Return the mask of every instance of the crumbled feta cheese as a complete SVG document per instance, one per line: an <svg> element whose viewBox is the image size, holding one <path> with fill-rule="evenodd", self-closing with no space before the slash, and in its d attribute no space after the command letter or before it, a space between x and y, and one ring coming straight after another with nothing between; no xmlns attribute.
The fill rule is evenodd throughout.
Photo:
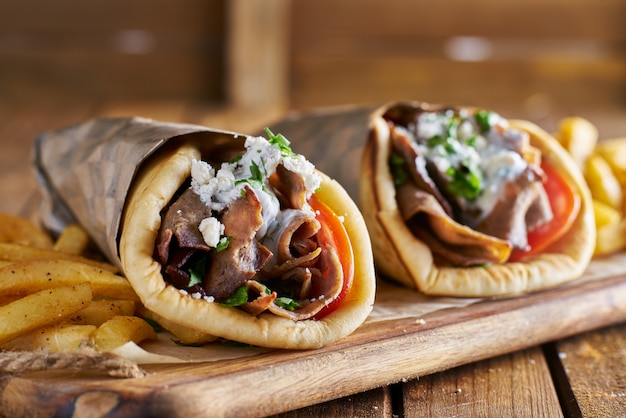
<svg viewBox="0 0 626 418"><path fill-rule="evenodd" d="M281 163L286 169L300 174L304 181L306 197L310 197L321 184L321 178L315 170L314 165L305 159L302 155L289 153L282 153L280 148L272 144L263 137L247 137L245 143L246 152L241 158L233 162L225 163L217 170L207 163L197 160L192 161L191 176L191 187L200 197L203 202L214 211L218 212L223 210L233 201L241 196L243 188L248 186L254 191L262 206L263 225L258 232L259 239L263 237L280 210L279 202L268 180ZM202 235L209 246L217 245L216 236L217 226L213 223L201 226Z"/></svg>
<svg viewBox="0 0 626 418"><path fill-rule="evenodd" d="M220 240L224 233L224 225L220 223L218 219L213 217L209 217L202 220L199 225L199 229L201 233L206 244L210 247L216 248L220 241Z"/></svg>

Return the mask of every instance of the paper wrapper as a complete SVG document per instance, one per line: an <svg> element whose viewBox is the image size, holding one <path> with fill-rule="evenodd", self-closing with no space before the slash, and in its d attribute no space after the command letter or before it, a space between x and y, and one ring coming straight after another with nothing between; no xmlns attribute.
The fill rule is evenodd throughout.
<svg viewBox="0 0 626 418"><path fill-rule="evenodd" d="M43 225L55 234L71 223L79 223L84 227L106 258L119 267L118 234L125 201L132 181L139 167L144 160L169 141L193 134L228 136L235 138L245 136L236 133L212 129L198 125L161 122L139 117L126 118L103 118L93 119L77 125L41 134L34 143L33 163L42 196L41 217Z"/></svg>

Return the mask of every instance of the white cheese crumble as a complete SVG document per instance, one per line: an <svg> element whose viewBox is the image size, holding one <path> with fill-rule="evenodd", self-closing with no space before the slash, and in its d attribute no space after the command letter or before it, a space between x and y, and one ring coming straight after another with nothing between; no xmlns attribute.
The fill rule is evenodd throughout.
<svg viewBox="0 0 626 418"><path fill-rule="evenodd" d="M222 211L233 201L241 196L246 185L252 189L261 203L263 224L257 234L258 239L262 239L280 211L279 202L268 180L271 175L275 173L277 167L281 164L288 170L300 174L304 181L306 200L310 197L321 184L321 178L315 170L315 166L299 154L282 152L280 148L263 137L247 137L244 145L246 152L236 161L225 163L217 170L208 163L200 160L193 160L191 170L191 186L194 192L199 195L203 203L216 212ZM205 225L200 227L204 238L209 246L214 246L217 229L216 220L210 222L209 218L202 221ZM222 229L219 235L223 235Z"/></svg>
<svg viewBox="0 0 626 418"><path fill-rule="evenodd" d="M199 225L199 229L202 235L205 242L208 246L213 248L217 247L220 242L221 237L224 233L224 225L220 223L218 219L214 217L210 217L202 220Z"/></svg>

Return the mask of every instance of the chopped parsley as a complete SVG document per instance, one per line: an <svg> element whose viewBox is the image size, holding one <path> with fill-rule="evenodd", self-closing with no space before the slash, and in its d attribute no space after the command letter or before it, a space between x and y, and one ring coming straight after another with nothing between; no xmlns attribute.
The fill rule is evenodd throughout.
<svg viewBox="0 0 626 418"><path fill-rule="evenodd" d="M239 184L244 183L250 184L253 188L259 189L263 189L264 176L261 169L255 161L251 161L250 169L251 177L245 178L235 180L235 185Z"/></svg>
<svg viewBox="0 0 626 418"><path fill-rule="evenodd" d="M248 287L245 285L239 288L231 295L220 302L220 304L227 306L240 306L248 301Z"/></svg>
<svg viewBox="0 0 626 418"><path fill-rule="evenodd" d="M405 162L404 158L403 158L397 154L392 153L390 157L390 167L391 173L393 177L394 183L397 188L405 184L407 180L407 174L405 168L404 169Z"/></svg>
<svg viewBox="0 0 626 418"><path fill-rule="evenodd" d="M477 124L483 134L484 133L489 132L493 126L493 121L496 114L493 112L485 110L478 110L475 115L475 119Z"/></svg>
<svg viewBox="0 0 626 418"><path fill-rule="evenodd" d="M482 190L483 184L483 177L479 168L467 162L461 162L457 168L449 167L446 173L450 176L451 180L447 187L448 192L471 201L476 199Z"/></svg>
<svg viewBox="0 0 626 418"><path fill-rule="evenodd" d="M204 257L192 265L189 269L190 278L187 287L192 287L195 285L201 285L203 281L202 280L206 270L206 258Z"/></svg>
<svg viewBox="0 0 626 418"><path fill-rule="evenodd" d="M281 134L274 135L270 129L266 127L265 131L268 137L268 141L271 145L275 146L280 149L281 155L286 156L293 156L294 154L290 146L290 141L285 137Z"/></svg>
<svg viewBox="0 0 626 418"><path fill-rule="evenodd" d="M227 236L223 236L218 243L218 244L215 248L217 252L218 252L222 251L226 249L230 243L231 239L231 237Z"/></svg>
<svg viewBox="0 0 626 418"><path fill-rule="evenodd" d="M299 303L292 299L287 297L279 297L274 300L275 304L282 308L287 310L292 311L299 307L300 305Z"/></svg>

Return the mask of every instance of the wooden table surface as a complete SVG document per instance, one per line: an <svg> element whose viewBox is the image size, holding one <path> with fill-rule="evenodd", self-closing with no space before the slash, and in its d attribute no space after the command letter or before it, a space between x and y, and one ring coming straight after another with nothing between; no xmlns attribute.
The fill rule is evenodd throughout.
<svg viewBox="0 0 626 418"><path fill-rule="evenodd" d="M278 410L280 417L345 417L467 417L480 416L611 417L626 416L626 324L620 316L617 321L605 321L607 325L596 328L594 324L569 332L565 337L528 346L522 342L529 337L522 332L517 346L525 348L492 356L475 356L479 360L423 375L387 382L360 393L340 393L300 402L307 407L293 410ZM0 102L0 212L23 214L37 220L36 183L30 167L31 146L38 133L76 123L94 116L138 115L163 120L187 122L251 133L266 125L280 120L284 115L283 110L265 109L261 111L230 110L217 107L193 105L182 103L142 103L71 105L34 108L15 107ZM604 120L602 128L612 136L626 133L624 117ZM625 279L616 278L612 283L619 291L620 300L612 300L613 308L622 315L626 308L626 300L622 298ZM359 369L355 369L351 379L360 380ZM0 390L4 388L4 381L0 378ZM0 408L6 400L0 399Z"/></svg>

